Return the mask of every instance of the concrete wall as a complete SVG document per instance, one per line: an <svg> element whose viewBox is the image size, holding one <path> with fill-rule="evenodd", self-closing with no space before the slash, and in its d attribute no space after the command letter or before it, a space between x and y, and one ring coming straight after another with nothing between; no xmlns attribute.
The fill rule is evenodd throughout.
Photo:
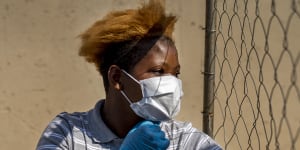
<svg viewBox="0 0 300 150"><path fill-rule="evenodd" d="M76 36L81 33L95 21L105 15L108 11L127 8L132 8L138 6L139 0L60 0L0 0L0 118L1 122L0 127L0 149L35 149L35 146L42 132L51 119L57 114L63 111L73 112L74 111L85 111L93 107L96 101L104 97L102 82L100 77L92 64L87 63L77 55L80 41ZM181 73L185 95L183 101L181 114L177 118L181 120L190 121L197 127L201 129L202 91L202 83L203 77L201 74L203 64L204 32L201 28L204 24L205 11L204 0L191 0L187 1L177 0L167 0L167 9L171 12L179 16L175 34L176 42L179 51L182 68Z"/></svg>
<svg viewBox="0 0 300 150"><path fill-rule="evenodd" d="M104 98L104 91L101 78L93 65L86 62L77 54L80 42L77 36L108 12L114 10L137 7L141 0L11 0L0 0L0 144L0 149L34 149L42 132L52 118L60 112L86 111L92 108L99 99ZM268 138L271 137L271 150L275 145L274 139L277 135L281 147L290 146L293 137L296 141L296 148L300 147L299 142L299 120L299 87L300 83L299 54L300 18L294 14L291 23L287 23L292 10L290 3L283 1L276 1L276 14L280 20L281 24L274 18L272 22L271 0L259 1L261 24L257 22L252 36L252 29L256 15L256 0L248 1L247 11L250 26L241 31L241 26L237 16L242 17L244 12L244 5L241 1L227 0L225 8L221 0L218 6L220 12L226 8L227 15L223 14L221 31L225 40L219 35L217 42L217 48L220 54L219 61L227 59L220 74L220 64L216 64L216 83L224 82L224 86L219 87L217 95L218 100L215 110L215 128L222 127L215 139L222 145L230 149L240 149L251 145L254 149L258 146L265 146ZM204 36L205 0L167 0L167 10L179 16L176 26L175 35L176 44L180 54L180 58L182 68L180 77L183 81L184 97L182 103L182 109L177 119L192 122L195 127L202 129L203 74ZM237 71L234 83L233 80L232 71L240 70L249 71L246 64L250 60L250 71L253 76L253 82L247 78L247 98L244 103L245 93L245 75L243 71ZM280 134L274 135L282 118L289 121L290 132L285 121ZM264 61L262 67L259 66L266 49L266 36L268 40L270 54ZM286 43L282 42L285 35L287 39L289 52L291 56L286 53L279 59ZM272 111L277 127L270 127L270 103L272 107ZM267 90L259 89L260 77L264 77L263 84ZM239 14L234 16L230 27L230 19L225 15L232 16L236 8ZM252 53L249 57L247 53L252 48L257 52L258 57ZM234 93L229 100L227 90L231 90L232 85ZM290 93L288 92L293 78L295 83ZM241 33L242 31L245 44L241 47ZM300 5L297 0L294 7L299 11ZM258 133L249 135L248 131L253 129ZM256 119L255 114L259 112L261 116ZM260 90L259 101L257 101L258 89ZM237 53L243 53L242 57L237 57ZM278 81L274 79L275 69ZM282 31L290 25L286 33ZM272 95L272 102L269 98L268 94ZM271 63L275 61L276 67ZM271 89L276 84L277 88ZM232 5L234 1L238 5ZM224 112L228 114L225 118ZM264 28L269 32L265 33ZM225 44L227 40L229 44Z"/></svg>

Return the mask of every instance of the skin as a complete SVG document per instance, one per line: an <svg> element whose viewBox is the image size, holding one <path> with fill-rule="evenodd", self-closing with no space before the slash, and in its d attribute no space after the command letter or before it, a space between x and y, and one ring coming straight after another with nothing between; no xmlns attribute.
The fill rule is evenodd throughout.
<svg viewBox="0 0 300 150"><path fill-rule="evenodd" d="M132 127L143 119L136 115L132 110L129 103L123 96L120 92L122 89L133 102L138 101L141 97L137 98L135 97L141 90L139 86L133 82L121 70L118 66L112 65L109 69L108 73L108 77L110 85L108 91L106 94L106 98L101 114L103 119L106 124L115 134L121 138L124 138ZM135 79L140 80L158 76L167 75L172 75L177 76L180 72L180 65L178 59L178 55L176 47L166 41L158 40L155 44L149 51L145 57L139 62L136 65L130 73Z"/></svg>

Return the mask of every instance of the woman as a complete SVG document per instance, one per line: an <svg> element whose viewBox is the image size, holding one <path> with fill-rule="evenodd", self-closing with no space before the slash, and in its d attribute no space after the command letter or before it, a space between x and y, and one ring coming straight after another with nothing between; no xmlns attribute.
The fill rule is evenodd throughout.
<svg viewBox="0 0 300 150"><path fill-rule="evenodd" d="M77 113L61 113L51 122L45 130L38 144L37 149L81 149L120 149L124 150L135 149L222 149L210 137L192 127L190 123L175 121L173 119L180 109L180 100L183 94L181 87L181 80L177 78L180 71L180 67L177 50L172 39L173 28L176 21L176 17L171 15L166 15L161 1L157 0L150 0L148 4L144 4L141 8L134 10L128 10L111 12L101 20L97 22L81 35L82 41L82 45L80 51L80 55L86 58L86 60L95 64L102 76L106 94L105 100L100 100L93 109L87 112Z"/></svg>

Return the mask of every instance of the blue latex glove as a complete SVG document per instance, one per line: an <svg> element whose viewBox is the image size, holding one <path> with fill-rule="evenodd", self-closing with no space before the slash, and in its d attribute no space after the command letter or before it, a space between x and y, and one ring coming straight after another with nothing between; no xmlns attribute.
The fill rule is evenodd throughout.
<svg viewBox="0 0 300 150"><path fill-rule="evenodd" d="M139 123L127 134L120 148L120 150L163 150L167 149L170 143L168 139L165 137L165 133L161 130L158 124L150 121L143 121Z"/></svg>

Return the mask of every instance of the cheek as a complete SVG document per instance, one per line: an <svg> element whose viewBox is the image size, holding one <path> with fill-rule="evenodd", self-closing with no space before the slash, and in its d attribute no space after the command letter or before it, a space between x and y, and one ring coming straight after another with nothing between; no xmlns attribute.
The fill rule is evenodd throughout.
<svg viewBox="0 0 300 150"><path fill-rule="evenodd" d="M149 78L150 78L158 76L151 72L146 72L142 74L138 77L139 79L137 80L141 80Z"/></svg>
<svg viewBox="0 0 300 150"><path fill-rule="evenodd" d="M149 78L157 76L156 75L148 70L149 69L145 69L146 67L143 68L146 70L143 70L143 72L140 70L139 70L134 73L133 72L135 79L140 80L146 79Z"/></svg>
<svg viewBox="0 0 300 150"><path fill-rule="evenodd" d="M142 64L136 66L135 67L132 72L132 75L135 79L140 80L147 78L149 75L147 72L147 66Z"/></svg>

